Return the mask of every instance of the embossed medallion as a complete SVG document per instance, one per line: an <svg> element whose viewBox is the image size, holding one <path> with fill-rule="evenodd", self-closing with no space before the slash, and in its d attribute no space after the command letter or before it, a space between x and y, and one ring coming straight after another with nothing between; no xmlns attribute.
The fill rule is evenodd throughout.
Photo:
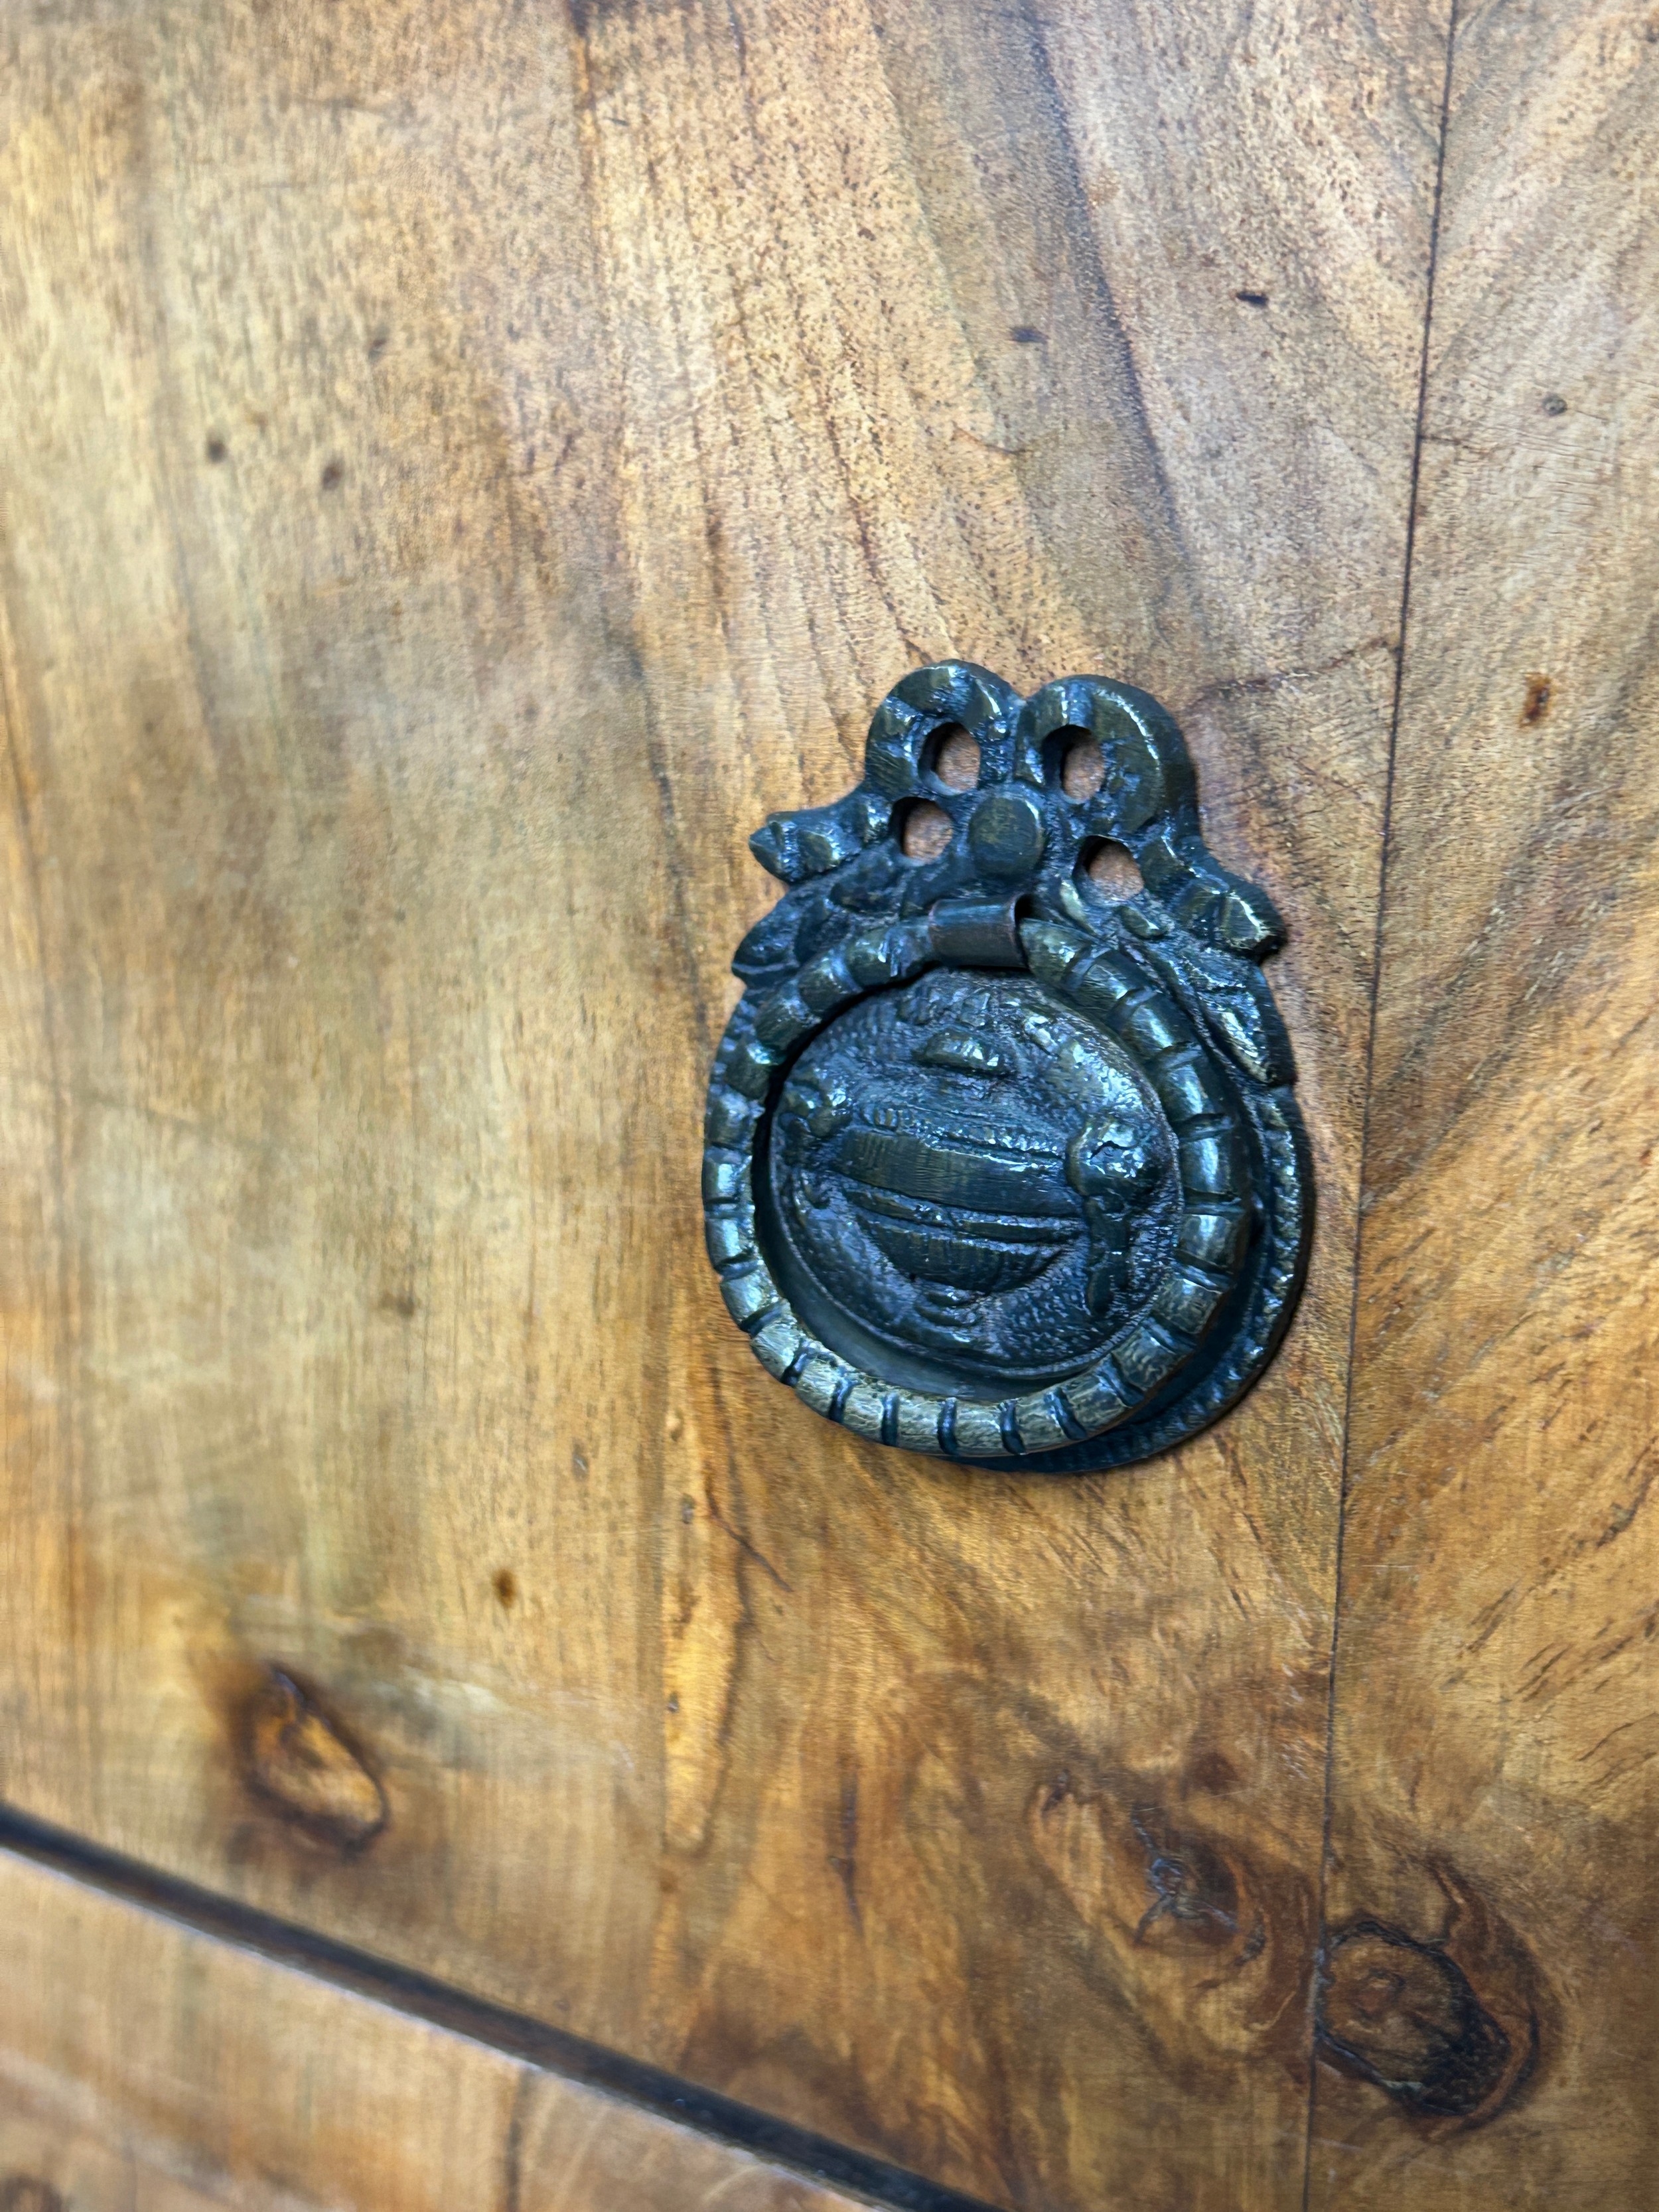
<svg viewBox="0 0 1659 2212"><path fill-rule="evenodd" d="M704 1176L708 1244L729 1308L766 1366L812 1408L869 1438L977 1462L1081 1472L1146 1457L1213 1420L1249 1386L1273 1353L1299 1289L1310 1224L1311 1182L1287 1039L1258 963L1283 938L1263 894L1218 867L1201 842L1192 769L1176 725L1146 694L1099 678L1066 678L1023 701L987 671L948 662L906 677L874 716L860 785L835 806L771 819L750 843L787 894L740 945L733 966L747 988L720 1046L709 1091ZM1096 854L1132 855L1141 886L1126 899L1100 887Z"/></svg>

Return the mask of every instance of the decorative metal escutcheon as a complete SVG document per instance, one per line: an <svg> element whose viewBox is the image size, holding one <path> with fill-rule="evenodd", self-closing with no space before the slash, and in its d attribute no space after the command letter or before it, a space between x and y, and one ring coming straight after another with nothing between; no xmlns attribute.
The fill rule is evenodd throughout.
<svg viewBox="0 0 1659 2212"><path fill-rule="evenodd" d="M950 661L905 677L873 717L861 783L833 806L771 817L750 847L787 892L741 944L732 965L746 988L718 1052L708 1095L703 1178L708 1243L728 1308L764 1365L817 1413L871 1440L978 1464L1073 1474L1136 1462L1188 1437L1232 1406L1272 1358L1300 1289L1311 1224L1312 1177L1286 1033L1258 964L1284 938L1267 897L1216 864L1200 834L1194 775L1177 725L1146 693L1099 678L1064 678L1024 700L988 671ZM1133 858L1141 886L1125 897L1100 888L1097 855L1116 847Z"/></svg>

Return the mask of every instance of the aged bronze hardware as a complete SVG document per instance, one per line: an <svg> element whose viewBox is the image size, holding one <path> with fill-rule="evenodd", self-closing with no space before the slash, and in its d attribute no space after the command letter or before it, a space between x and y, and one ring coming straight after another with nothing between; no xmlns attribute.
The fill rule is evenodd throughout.
<svg viewBox="0 0 1659 2212"><path fill-rule="evenodd" d="M733 969L747 987L720 1047L709 1091L703 1176L708 1241L727 1306L768 1369L814 1409L867 1438L978 1463L1079 1473L1139 1460L1187 1437L1224 1412L1262 1371L1289 1320L1304 1268L1313 1190L1288 1039L1258 963L1283 942L1282 925L1266 896L1215 863L1200 835L1194 772L1176 724L1147 694L1099 678L1057 680L1024 701L984 669L945 662L904 678L873 717L861 783L834 805L769 819L750 848L787 890L738 948ZM1133 858L1142 888L1120 901L1097 887L1091 858L1107 844Z"/></svg>

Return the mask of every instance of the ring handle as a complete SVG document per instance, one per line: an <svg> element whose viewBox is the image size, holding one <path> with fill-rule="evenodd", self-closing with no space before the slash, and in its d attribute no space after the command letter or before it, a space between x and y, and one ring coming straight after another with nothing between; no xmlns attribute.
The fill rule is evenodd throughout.
<svg viewBox="0 0 1659 2212"><path fill-rule="evenodd" d="M872 718L862 782L835 805L771 819L750 842L788 889L733 962L747 987L717 1054L707 1110L704 1190L708 1247L728 1309L767 1368L814 1410L870 1440L978 1463L1078 1472L1144 1457L1214 1419L1260 1375L1288 1322L1305 1267L1313 1189L1287 1037L1256 962L1283 939L1282 923L1265 895L1215 863L1200 836L1194 775L1176 725L1147 694L1097 678L1063 678L1023 701L988 671L947 662L905 677ZM1106 899L1086 875L1086 854L1108 837L1133 856L1143 888L1127 901ZM904 853L902 810L926 798L949 817L949 842L921 861ZM940 748L957 732L978 748L972 781L939 775Z"/></svg>

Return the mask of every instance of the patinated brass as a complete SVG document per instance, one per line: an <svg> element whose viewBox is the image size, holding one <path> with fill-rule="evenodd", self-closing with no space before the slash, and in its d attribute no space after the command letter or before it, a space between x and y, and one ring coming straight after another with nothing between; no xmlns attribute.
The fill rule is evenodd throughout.
<svg viewBox="0 0 1659 2212"><path fill-rule="evenodd" d="M720 1048L709 1090L703 1182L708 1244L728 1308L766 1367L812 1409L869 1439L980 1464L1080 1473L1142 1459L1194 1432L1234 1404L1272 1357L1300 1288L1310 1228L1312 1183L1286 1033L1257 963L1283 941L1280 921L1261 892L1218 866L1201 841L1193 769L1176 724L1144 692L1097 678L1064 678L1024 700L984 669L945 662L904 678L873 717L860 786L833 806L771 818L750 845L787 892L739 947L733 967L746 988ZM1142 888L1120 899L1097 887L1090 859L1108 841L1132 855ZM907 815L920 805L943 811L932 841L907 838Z"/></svg>

